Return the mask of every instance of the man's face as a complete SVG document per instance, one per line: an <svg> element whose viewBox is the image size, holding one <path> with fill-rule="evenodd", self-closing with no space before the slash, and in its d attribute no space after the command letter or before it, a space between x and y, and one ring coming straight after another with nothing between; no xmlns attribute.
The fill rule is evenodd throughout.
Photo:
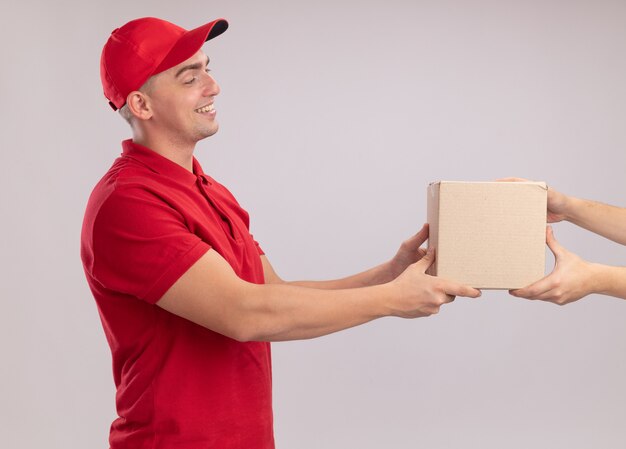
<svg viewBox="0 0 626 449"><path fill-rule="evenodd" d="M185 143L195 143L216 133L218 129L218 124L216 120L216 112L213 107L215 96L219 94L220 88L209 72L208 66L209 58L200 50L184 62L161 73L154 78L149 95L153 112L152 119L154 124L174 141L181 141Z"/></svg>

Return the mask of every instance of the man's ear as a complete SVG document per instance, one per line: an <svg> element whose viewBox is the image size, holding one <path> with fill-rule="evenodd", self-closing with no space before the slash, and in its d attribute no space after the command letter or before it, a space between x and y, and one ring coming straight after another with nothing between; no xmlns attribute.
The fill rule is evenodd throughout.
<svg viewBox="0 0 626 449"><path fill-rule="evenodd" d="M127 100L127 105L129 110L133 116L140 120L146 120L152 117L152 110L150 102L150 98L144 93L140 91L133 91L128 95Z"/></svg>

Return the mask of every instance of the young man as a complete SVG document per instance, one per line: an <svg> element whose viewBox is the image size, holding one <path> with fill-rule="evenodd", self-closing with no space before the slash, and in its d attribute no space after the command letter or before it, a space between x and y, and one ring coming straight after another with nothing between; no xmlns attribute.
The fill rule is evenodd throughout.
<svg viewBox="0 0 626 449"><path fill-rule="evenodd" d="M527 287L511 291L512 295L524 298L548 301L560 305L573 302L593 293L608 295L626 299L626 267L619 267L587 262L564 248L555 240L551 226L547 231L547 243L555 258L555 268L551 274ZM553 223L565 220L626 246L626 209L588 200L571 197L549 187L548 194L548 222ZM507 178L506 181L525 181L520 178Z"/></svg>
<svg viewBox="0 0 626 449"><path fill-rule="evenodd" d="M112 353L118 417L111 426L110 441L111 448L273 448L270 341L312 338L355 326L383 316L420 317L431 315L457 295L476 297L481 293L472 288L425 275L435 256L419 248L428 236L427 226L403 244L392 260L363 273L335 281L309 282L286 282L280 279L249 231L249 217L226 188L204 173L193 153L197 142L218 132L214 100L221 90L208 72L208 58L201 50L203 43L225 32L228 23L220 19L189 31L157 18L136 19L113 31L102 52L101 71L104 93L111 106L122 114L131 126L133 138L122 143L123 153L93 190L87 207L82 232L81 254L88 282L95 298Z"/></svg>

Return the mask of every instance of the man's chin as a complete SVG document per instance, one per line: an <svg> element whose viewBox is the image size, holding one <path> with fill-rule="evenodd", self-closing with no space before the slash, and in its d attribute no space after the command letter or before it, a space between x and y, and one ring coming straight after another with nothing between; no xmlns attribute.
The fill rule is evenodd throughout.
<svg viewBox="0 0 626 449"><path fill-rule="evenodd" d="M219 131L219 127L216 123L215 126L210 128L211 129L203 129L199 134L199 136L198 141L212 136L217 133L218 129Z"/></svg>

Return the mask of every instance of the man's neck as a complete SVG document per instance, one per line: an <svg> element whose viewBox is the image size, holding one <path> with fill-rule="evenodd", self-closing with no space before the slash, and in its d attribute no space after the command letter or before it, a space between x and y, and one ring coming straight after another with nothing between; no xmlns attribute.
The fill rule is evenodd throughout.
<svg viewBox="0 0 626 449"><path fill-rule="evenodd" d="M133 137L133 142L148 148L162 156L174 162L189 171L193 173L193 153L195 148L195 144L185 144L181 142L173 142L166 139L161 139L149 138L148 136L139 134L136 133Z"/></svg>

